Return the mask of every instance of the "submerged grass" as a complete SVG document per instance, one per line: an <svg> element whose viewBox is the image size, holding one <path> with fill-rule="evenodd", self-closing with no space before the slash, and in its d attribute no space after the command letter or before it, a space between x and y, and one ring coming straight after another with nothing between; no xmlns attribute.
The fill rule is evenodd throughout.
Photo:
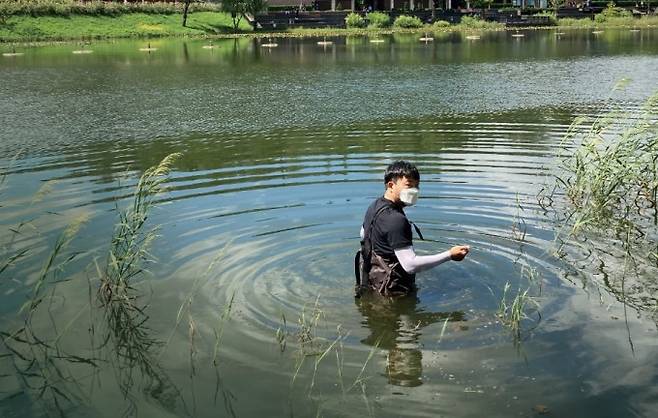
<svg viewBox="0 0 658 418"><path fill-rule="evenodd" d="M296 322L298 327L297 331L289 331L285 315L282 313L282 323L276 331L276 339L282 353L286 350L288 337L294 336L297 348L293 354L294 360L294 368L290 384L291 397L296 383L301 375L303 367L307 359L311 359L312 367L308 383L304 390L306 396L310 398L319 399L318 414L320 414L322 405L322 395L316 391L316 382L321 363L332 356L332 351L335 359L337 385L343 398L358 389L367 409L369 416L373 416L374 411L367 393L367 382L370 377L365 375L368 366L378 351L383 337L378 338L371 348L366 358L356 374L353 381L346 381L347 375L345 369L344 344L350 334L348 330L347 333L339 323L336 327L335 337L330 339L324 338L318 335L319 320L326 317L319 305L319 295L311 307L307 305L303 306Z"/></svg>
<svg viewBox="0 0 658 418"><path fill-rule="evenodd" d="M111 243L106 265L104 269L97 265L98 281L88 278L89 302L68 318L63 321L52 312L53 301L61 297L56 290L60 283L72 281L79 276L71 263L85 254L71 249L73 240L87 220L84 216L78 217L55 239L36 276L28 296L19 313L23 319L19 326L11 330L0 330L1 341L6 353L1 357L12 362L16 377L22 382L22 390L45 402L44 409L62 415L67 408L84 402L86 396L79 383L79 379L97 379L99 366L108 361L115 365L115 372L119 386L128 402L127 414L134 414L136 406L131 391L136 380L136 370L146 380L153 397L162 402L178 399L185 406L179 392L152 356L152 349L159 343L149 335L147 305L142 302L143 292L135 285L148 259L148 248L155 237L155 229L145 229L149 211L154 207L156 197L165 190L163 182L176 155L168 156L160 165L147 170L138 182L131 205L120 213ZM90 347L81 347L72 354L61 346L64 336L75 327L89 329ZM27 252L23 250L9 256L2 255L0 275ZM103 322L96 323L97 300L101 302ZM89 324L80 325L78 321L89 310ZM48 190L41 190L35 198L42 198ZM95 297L92 289L98 285ZM44 329L44 319L50 325ZM103 331L97 341L99 329ZM14 230L20 234L20 226ZM80 369L91 368L91 372Z"/></svg>
<svg viewBox="0 0 658 418"><path fill-rule="evenodd" d="M86 358L66 352L59 347L60 334L50 312L49 300L52 296L58 283L65 280L58 276L80 253L68 249L86 219L81 217L70 224L60 235L42 265L32 289L31 295L20 310L23 317L22 325L11 331L0 331L0 337L16 374L25 389L35 394L37 399L44 401L53 408L59 415L63 415L66 408L81 396L77 388L77 381L70 368L79 364L98 367L98 358ZM47 335L39 332L34 321L36 316L51 316L52 328Z"/></svg>
<svg viewBox="0 0 658 418"><path fill-rule="evenodd" d="M145 264L150 261L149 249L156 236L157 228L148 229L146 222L158 196L166 190L164 183L173 163L180 154L170 154L158 165L147 169L138 181L131 204L124 210L119 210L119 219L112 238L107 263L100 277L100 285L97 295L104 312L104 333L102 347L109 346L110 359L116 366L118 383L125 397L131 401L126 414L134 413L135 404L132 400L130 393L135 384L136 370L140 373L142 378L147 379L147 385L175 398L182 399L176 388L162 369L156 359L154 350L162 343L151 336L147 323L149 317L147 313L148 304L142 301L144 292L136 286L136 282L145 271ZM193 349L190 354L193 361Z"/></svg>

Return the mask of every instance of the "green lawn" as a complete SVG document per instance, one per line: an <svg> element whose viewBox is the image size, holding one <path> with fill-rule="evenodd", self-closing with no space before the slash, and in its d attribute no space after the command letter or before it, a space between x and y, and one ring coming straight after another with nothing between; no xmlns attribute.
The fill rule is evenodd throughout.
<svg viewBox="0 0 658 418"><path fill-rule="evenodd" d="M199 12L188 15L187 28L182 27L182 14L165 15L157 14L130 13L114 17L74 15L67 17L46 16L42 17L16 16L9 17L4 24L0 24L0 42L13 42L86 39L144 37L177 36L196 36L208 34L230 33L233 29L232 21L229 14L216 12ZM251 26L243 19L240 25L241 31L251 31Z"/></svg>

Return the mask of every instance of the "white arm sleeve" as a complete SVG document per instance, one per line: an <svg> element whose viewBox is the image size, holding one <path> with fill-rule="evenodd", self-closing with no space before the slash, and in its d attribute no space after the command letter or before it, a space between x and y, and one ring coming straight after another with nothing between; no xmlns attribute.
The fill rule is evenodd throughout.
<svg viewBox="0 0 658 418"><path fill-rule="evenodd" d="M360 238L363 240L365 236L365 232L363 226L362 226L360 230Z"/></svg>
<svg viewBox="0 0 658 418"><path fill-rule="evenodd" d="M420 256L416 255L412 245L404 248L398 249L394 251L397 258L403 268L406 272L411 274L432 268L452 259L449 250L434 255Z"/></svg>

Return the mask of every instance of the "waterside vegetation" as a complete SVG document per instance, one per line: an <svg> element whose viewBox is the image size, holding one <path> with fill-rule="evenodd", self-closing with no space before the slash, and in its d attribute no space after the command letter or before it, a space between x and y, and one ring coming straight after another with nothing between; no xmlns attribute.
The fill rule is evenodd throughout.
<svg viewBox="0 0 658 418"><path fill-rule="evenodd" d="M427 25L415 16L400 15L393 21L387 13L373 12L364 15L352 13L346 17L346 28L297 28L271 32L256 31L244 17L264 8L266 3L261 0L232 0L220 5L210 2L190 2L187 24L183 27L184 2L172 3L156 2L140 3L128 3L92 1L82 3L74 0L0 0L0 42L17 42L83 40L113 38L195 37L276 36L282 37L323 36L351 36L413 32L465 32L510 30L503 23L488 21L477 17L463 16L460 23L454 24L440 20ZM635 28L658 27L658 16L644 16L636 19L627 11L612 4L594 19L555 18L555 12L544 12L558 28Z"/></svg>
<svg viewBox="0 0 658 418"><path fill-rule="evenodd" d="M658 319L658 282L655 278L658 271L658 167L658 91L643 104L639 116L626 114L611 99L605 110L595 117L577 118L563 142L560 167L553 181L548 184L539 197L539 202L561 227L556 242L556 255L569 260L576 269L573 274L587 284L593 284L612 293L623 303ZM583 265L598 265L598 274L582 277ZM616 89L623 88L627 81L622 79Z"/></svg>

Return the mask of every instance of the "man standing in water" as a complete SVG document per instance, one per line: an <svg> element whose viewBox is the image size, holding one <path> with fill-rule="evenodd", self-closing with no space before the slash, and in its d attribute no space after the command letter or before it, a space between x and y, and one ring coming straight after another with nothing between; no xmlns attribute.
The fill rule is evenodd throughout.
<svg viewBox="0 0 658 418"><path fill-rule="evenodd" d="M416 167L407 161L396 161L387 167L384 178L385 188L384 196L374 201L367 210L361 231L361 248L355 261L355 271L357 278L357 296L365 289L372 289L385 296L405 295L415 290L415 273L431 268L450 260L462 261L469 251L469 246L455 246L444 252L432 255L422 256L416 255L413 247L411 223L407 218L403 210L404 207L414 205L418 199L420 176ZM418 228L414 225L419 234Z"/></svg>

